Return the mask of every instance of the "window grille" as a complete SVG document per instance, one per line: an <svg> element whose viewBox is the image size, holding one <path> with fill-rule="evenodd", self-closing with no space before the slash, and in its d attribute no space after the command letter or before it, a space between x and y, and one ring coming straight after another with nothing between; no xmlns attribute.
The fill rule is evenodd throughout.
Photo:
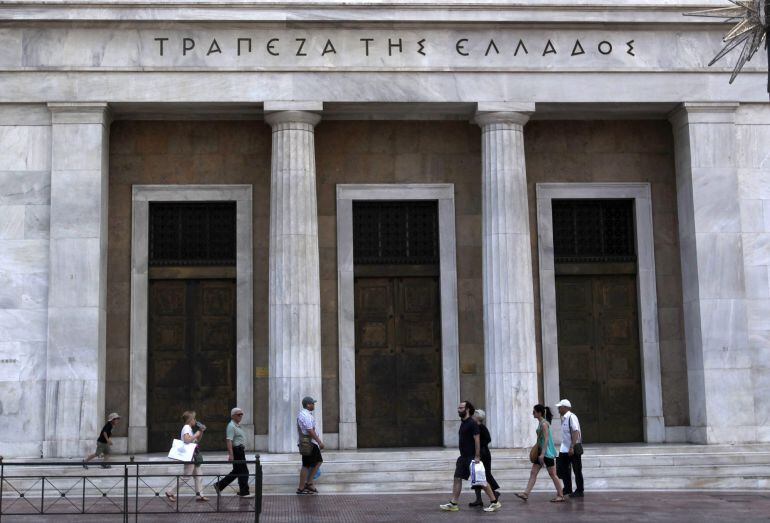
<svg viewBox="0 0 770 523"><path fill-rule="evenodd" d="M431 265L438 264L439 258L437 202L433 201L354 201L353 206L354 250L354 263L368 265L376 264L387 265L407 264L420 265Z"/></svg>
<svg viewBox="0 0 770 523"><path fill-rule="evenodd" d="M553 222L554 256L556 263L575 262L636 262L633 200L552 200Z"/></svg>
<svg viewBox="0 0 770 523"><path fill-rule="evenodd" d="M236 202L150 202L149 246L149 266L193 265L219 266L236 264Z"/></svg>

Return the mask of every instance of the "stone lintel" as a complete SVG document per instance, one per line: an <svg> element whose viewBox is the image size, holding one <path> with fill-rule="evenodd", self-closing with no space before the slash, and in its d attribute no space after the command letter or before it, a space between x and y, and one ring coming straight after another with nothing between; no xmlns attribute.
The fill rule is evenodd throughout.
<svg viewBox="0 0 770 523"><path fill-rule="evenodd" d="M735 120L735 113L740 105L738 102L684 102L671 112L667 117L676 130L684 125L702 123L723 123L732 124Z"/></svg>

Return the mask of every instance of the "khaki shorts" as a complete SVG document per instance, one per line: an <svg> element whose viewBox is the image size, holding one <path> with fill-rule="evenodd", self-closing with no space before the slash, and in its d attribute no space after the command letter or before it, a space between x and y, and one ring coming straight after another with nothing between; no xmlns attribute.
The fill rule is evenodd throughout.
<svg viewBox="0 0 770 523"><path fill-rule="evenodd" d="M109 454L110 454L110 446L109 444L97 441L97 445L96 454L98 456L103 456Z"/></svg>

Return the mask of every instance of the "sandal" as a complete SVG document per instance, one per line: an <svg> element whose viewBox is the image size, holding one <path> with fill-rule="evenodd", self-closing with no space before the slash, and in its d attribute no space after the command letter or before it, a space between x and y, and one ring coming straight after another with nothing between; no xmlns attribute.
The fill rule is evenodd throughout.
<svg viewBox="0 0 770 523"><path fill-rule="evenodd" d="M297 488L296 490L296 494L299 495L304 495L308 493L306 490L307 489L301 489Z"/></svg>
<svg viewBox="0 0 770 523"><path fill-rule="evenodd" d="M317 490L312 483L306 483L304 489L305 490L313 493L317 493L318 492Z"/></svg>
<svg viewBox="0 0 770 523"><path fill-rule="evenodd" d="M515 493L516 497L520 498L521 500L526 501L528 500L528 494L524 493Z"/></svg>
<svg viewBox="0 0 770 523"><path fill-rule="evenodd" d="M209 498L205 496L201 495L197 495L199 496L196 496L196 501L199 502L208 502L209 500Z"/></svg>
<svg viewBox="0 0 770 523"><path fill-rule="evenodd" d="M558 496L550 500L550 502L555 503L562 503L566 502L566 499L563 497L565 496Z"/></svg>

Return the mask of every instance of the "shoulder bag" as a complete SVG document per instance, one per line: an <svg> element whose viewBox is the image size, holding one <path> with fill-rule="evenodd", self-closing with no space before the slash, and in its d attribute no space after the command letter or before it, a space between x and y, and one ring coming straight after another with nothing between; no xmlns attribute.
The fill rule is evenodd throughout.
<svg viewBox="0 0 770 523"><path fill-rule="evenodd" d="M298 427L299 439L299 443L298 445L301 456L308 456L312 455L313 451L313 445L311 436L303 434L298 422L297 427Z"/></svg>

